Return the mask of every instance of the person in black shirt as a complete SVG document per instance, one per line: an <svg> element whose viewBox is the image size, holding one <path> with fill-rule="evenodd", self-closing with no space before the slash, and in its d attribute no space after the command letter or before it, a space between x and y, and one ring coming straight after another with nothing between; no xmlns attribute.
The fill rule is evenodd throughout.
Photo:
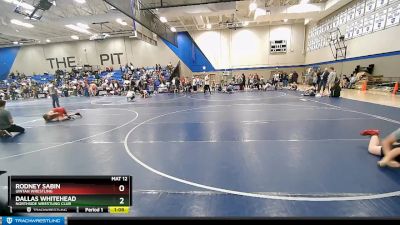
<svg viewBox="0 0 400 225"><path fill-rule="evenodd" d="M244 90L246 83L246 79L244 74L243 72L242 76L240 88L240 90Z"/></svg>
<svg viewBox="0 0 400 225"><path fill-rule="evenodd" d="M326 87L329 75L330 74L328 68L325 68L325 69L321 76L323 77L321 77L320 88L319 86L320 90L322 87L322 95L324 94Z"/></svg>

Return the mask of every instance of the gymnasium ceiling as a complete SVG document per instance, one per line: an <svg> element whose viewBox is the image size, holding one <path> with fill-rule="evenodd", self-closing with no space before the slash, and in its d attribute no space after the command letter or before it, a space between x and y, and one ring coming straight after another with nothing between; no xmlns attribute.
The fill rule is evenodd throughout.
<svg viewBox="0 0 400 225"><path fill-rule="evenodd" d="M315 22L350 2L352 0L310 0L305 4L300 0L269 0L223 1L223 3L197 4L199 2L208 2L203 0L163 0L163 5L160 9L160 0L142 0L143 7L148 8L156 15L167 19L167 25L175 27L177 31L207 30L207 23L213 29L226 29L234 24L245 25L250 27L281 24L304 23L306 19ZM81 39L88 39L92 34L106 33L112 36L127 36L132 35L132 20L102 0L56 0L54 5L48 10L36 13L42 16L40 20L29 20L23 15L14 12L16 8L16 2L22 2L32 5L37 5L40 0L0 0L0 47L13 45L13 42L28 44L47 44L46 40L53 42L73 41L70 37L74 35ZM75 25L81 23L88 25L90 34L81 33L70 29L65 25ZM153 33L136 23L137 30L150 38L154 38ZM261 14L255 15L255 11L250 11L249 6L253 1L262 12L267 12L266 15ZM35 26L33 28L29 28L11 23L12 18ZM126 23L126 25L118 24L117 19ZM20 7L22 12L28 10ZM217 3L221 1L210 0Z"/></svg>

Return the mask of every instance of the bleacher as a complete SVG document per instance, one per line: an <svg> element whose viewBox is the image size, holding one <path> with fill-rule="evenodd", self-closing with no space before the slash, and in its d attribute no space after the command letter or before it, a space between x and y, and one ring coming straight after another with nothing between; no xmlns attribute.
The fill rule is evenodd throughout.
<svg viewBox="0 0 400 225"><path fill-rule="evenodd" d="M115 80L121 84L122 86L123 82L123 72L120 70L115 70L111 72L106 71L102 71L99 75L101 79L106 78L110 80ZM30 77L31 80L39 84L45 84L55 80L55 76L51 74L41 74L39 75L34 75ZM1 83L0 82L0 86L4 86L5 90L7 86L6 83L10 84L13 83L17 84L18 89L19 85L16 79L11 79L10 77L5 81ZM161 74L163 74L164 80L168 81L171 75L169 71L166 67L164 67ZM133 73L133 80L137 80L141 78L142 74ZM95 77L94 75L90 75L87 79L89 83L93 82L95 81ZM155 67L144 67L147 71L151 70L155 70Z"/></svg>

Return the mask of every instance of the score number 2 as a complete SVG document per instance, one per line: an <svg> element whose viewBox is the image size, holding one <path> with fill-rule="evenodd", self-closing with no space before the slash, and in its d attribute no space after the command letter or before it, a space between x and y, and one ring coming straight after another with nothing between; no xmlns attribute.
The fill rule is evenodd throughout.
<svg viewBox="0 0 400 225"><path fill-rule="evenodd" d="M125 186L124 185L120 185L119 188L119 190L120 192L124 192L125 188ZM120 200L120 205L124 205L125 203L124 202L124 198L122 197L118 199ZM122 178L127 178L125 177L124 177Z"/></svg>

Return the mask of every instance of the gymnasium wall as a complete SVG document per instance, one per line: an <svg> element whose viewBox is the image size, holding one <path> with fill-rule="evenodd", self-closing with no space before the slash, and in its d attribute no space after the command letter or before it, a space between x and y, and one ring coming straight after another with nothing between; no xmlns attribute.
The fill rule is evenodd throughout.
<svg viewBox="0 0 400 225"><path fill-rule="evenodd" d="M167 65L170 62L175 65L180 59L165 45L163 41L158 40L158 47L143 41L126 38L114 38L100 41L75 41L42 45L24 46L20 48L10 71L17 71L29 74L36 73L41 74L45 72L52 73L59 68L62 69L69 68L78 65L99 65L103 67L109 66L113 66L118 69L120 64L124 65L131 62L138 67L155 66L155 64ZM189 74L190 70L182 63L182 71Z"/></svg>
<svg viewBox="0 0 400 225"><path fill-rule="evenodd" d="M301 24L294 24L292 25L268 26L261 27L243 28L236 30L195 31L190 33L196 43L217 70L232 69L241 69L262 68L270 67L294 65L304 65L304 48L305 26ZM285 54L269 54L269 46L271 40L287 40L288 44L288 52Z"/></svg>
<svg viewBox="0 0 400 225"><path fill-rule="evenodd" d="M347 54L347 59L335 63L333 55L329 46L322 47L312 50L308 48L305 58L305 65L322 63L321 67L334 66L340 73L349 74L354 70L357 65L366 66L370 64L375 64L375 69L374 74L396 79L400 79L400 64L398 63L400 59L400 44L399 40L400 29L400 25L391 26L381 30L366 32L365 26L362 34L356 37L351 37L355 30L351 34L351 29L354 24L368 17L376 17L394 9L400 10L400 2L389 0L386 5L374 11L339 25L342 35L346 35L346 43L348 47ZM322 24L326 20L331 20L350 8L355 7L363 1L354 1L321 21ZM306 43L309 48L310 33L312 29L321 24L307 26L307 32ZM386 18L386 24L390 18ZM323 34L318 34L322 38Z"/></svg>

